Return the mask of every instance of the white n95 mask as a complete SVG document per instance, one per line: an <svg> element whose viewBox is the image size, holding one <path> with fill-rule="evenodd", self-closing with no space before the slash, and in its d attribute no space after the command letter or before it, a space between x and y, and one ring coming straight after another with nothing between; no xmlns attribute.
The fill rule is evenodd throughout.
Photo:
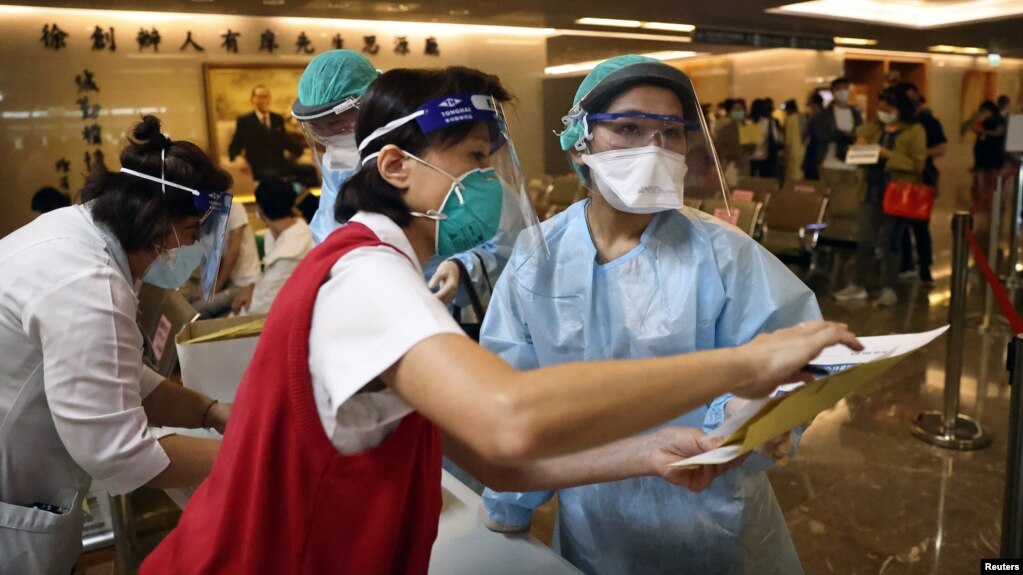
<svg viewBox="0 0 1023 575"><path fill-rule="evenodd" d="M592 154L581 154L581 161L590 167L591 177L597 190L614 208L627 213L646 214L682 208L683 182L688 168L685 162L685 156L657 146L646 146L637 148L620 149Z"/></svg>
<svg viewBox="0 0 1023 575"><path fill-rule="evenodd" d="M354 132L341 134L325 139L325 148L326 168L337 171L344 171L353 169L359 165L360 157Z"/></svg>

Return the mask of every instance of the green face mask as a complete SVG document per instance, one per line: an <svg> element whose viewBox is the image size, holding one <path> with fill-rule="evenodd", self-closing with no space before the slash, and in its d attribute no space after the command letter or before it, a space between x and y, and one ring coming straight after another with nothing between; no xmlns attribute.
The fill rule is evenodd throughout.
<svg viewBox="0 0 1023 575"><path fill-rule="evenodd" d="M450 174L412 155L405 153L410 157L453 179L453 183L439 211L431 210L426 213L410 212L415 216L433 219L437 222L436 239L436 252L438 256L445 258L468 250L494 237L498 231L500 225L504 191L501 181L493 168L474 169L455 179Z"/></svg>
<svg viewBox="0 0 1023 575"><path fill-rule="evenodd" d="M437 221L436 251L439 256L446 257L468 250L494 237L498 231L501 217L503 190L501 182L493 168L471 170L454 182L440 213L447 217Z"/></svg>

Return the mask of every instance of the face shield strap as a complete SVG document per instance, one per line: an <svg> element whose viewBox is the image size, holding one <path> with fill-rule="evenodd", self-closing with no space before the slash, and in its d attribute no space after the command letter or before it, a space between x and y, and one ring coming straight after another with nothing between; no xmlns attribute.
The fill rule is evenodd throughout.
<svg viewBox="0 0 1023 575"><path fill-rule="evenodd" d="M161 164L161 177L159 178L130 169L122 167L119 171L125 173L161 184L162 188L165 194L165 187L169 186L189 192L196 196L201 196L201 191L191 188L166 180L163 176L163 167Z"/></svg>

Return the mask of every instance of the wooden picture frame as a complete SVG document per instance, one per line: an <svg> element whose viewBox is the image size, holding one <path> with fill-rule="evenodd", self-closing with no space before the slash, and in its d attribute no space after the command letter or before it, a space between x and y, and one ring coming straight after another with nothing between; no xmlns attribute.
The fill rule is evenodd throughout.
<svg viewBox="0 0 1023 575"><path fill-rule="evenodd" d="M228 171L234 179L233 195L239 200L247 203L251 203L256 183L246 163L238 158L231 160L228 151L238 118L253 111L252 94L254 88L261 85L269 89L271 96L270 111L283 117L288 137L304 143L304 137L297 122L290 113L291 107L297 97L298 83L306 64L225 64L203 63L203 71L209 148L208 152L217 164ZM297 159L297 163L313 167L315 161L307 148L302 156Z"/></svg>

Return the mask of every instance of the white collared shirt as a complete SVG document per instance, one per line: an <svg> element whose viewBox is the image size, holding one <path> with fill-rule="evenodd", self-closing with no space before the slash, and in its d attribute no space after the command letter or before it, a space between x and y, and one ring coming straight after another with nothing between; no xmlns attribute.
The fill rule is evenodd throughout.
<svg viewBox="0 0 1023 575"><path fill-rule="evenodd" d="M0 240L0 392L0 503L23 505L39 502L70 508L95 478L113 493L126 493L148 482L170 463L158 440L158 434L148 429L141 401L163 378L142 365L143 337L136 323L137 302L123 250L93 223L87 206L72 206L48 213Z"/></svg>
<svg viewBox="0 0 1023 575"><path fill-rule="evenodd" d="M331 269L330 279L321 287L316 298L311 330L309 363L317 408L326 433L340 453L357 453L378 445L413 408L390 390L356 393L422 341L437 334L464 334L445 307L426 286L421 267L405 234L392 220L380 214L361 212L349 220L367 226L384 242L394 246L398 251L384 246L359 248L342 257Z"/></svg>

